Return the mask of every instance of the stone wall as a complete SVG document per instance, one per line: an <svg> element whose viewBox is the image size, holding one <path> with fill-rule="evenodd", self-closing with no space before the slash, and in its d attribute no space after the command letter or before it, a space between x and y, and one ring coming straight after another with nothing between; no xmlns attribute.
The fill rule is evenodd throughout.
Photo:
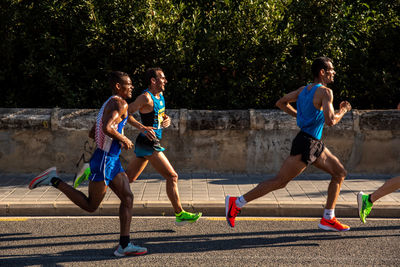
<svg viewBox="0 0 400 267"><path fill-rule="evenodd" d="M292 139L298 131L295 118L277 110L227 110L217 111L180 109L182 110L167 110L167 114L173 119L170 127L164 131L162 143L166 149L165 153L178 172L213 173L275 173L289 153ZM0 110L0 172L36 173L56 164L60 172L71 173L76 172L76 164L83 154L88 160L94 144L87 136L88 131L94 122L98 110L48 109L4 109ZM350 173L372 173L395 174L400 173L400 110L353 110L345 115L340 123L332 127L324 127L323 138L326 145L341 161ZM125 134L134 141L139 131L128 125L125 129ZM122 162L125 167L133 155L133 151L123 151ZM315 167L310 167L307 172L319 172ZM149 166L145 172L155 172Z"/></svg>

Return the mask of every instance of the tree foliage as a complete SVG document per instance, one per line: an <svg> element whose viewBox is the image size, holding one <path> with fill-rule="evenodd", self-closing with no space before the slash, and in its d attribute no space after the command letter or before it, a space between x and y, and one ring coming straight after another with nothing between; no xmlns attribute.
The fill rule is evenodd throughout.
<svg viewBox="0 0 400 267"><path fill-rule="evenodd" d="M245 0L241 1L225 0L212 1L146 0L131 1L125 0L5 0L1 2L0 17L1 27L0 82L2 94L0 107L35 107L98 108L110 93L104 74L111 70L121 70L129 73L134 81L136 96L146 87L143 75L146 68L157 65L163 68L169 82L166 94L168 108L208 109L224 109L273 108L276 100L284 94L310 81L310 65L315 57L322 55L332 57L337 73L335 83L330 86L334 91L336 103L347 98L357 109L380 108L394 108L400 100L400 51L400 5L398 0L375 1L371 0L322 0L318 1L286 0Z"/></svg>

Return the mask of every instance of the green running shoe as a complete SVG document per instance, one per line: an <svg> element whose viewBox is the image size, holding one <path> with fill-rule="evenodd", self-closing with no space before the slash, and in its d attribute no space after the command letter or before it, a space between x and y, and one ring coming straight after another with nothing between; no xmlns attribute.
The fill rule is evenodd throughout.
<svg viewBox="0 0 400 267"><path fill-rule="evenodd" d="M360 219L363 223L366 223L366 217L370 214L373 204L368 200L369 196L368 194L364 194L362 191L358 193L357 197L358 207Z"/></svg>
<svg viewBox="0 0 400 267"><path fill-rule="evenodd" d="M175 224L178 226L182 226L188 223L195 223L202 215L202 213L201 212L197 213L193 213L187 212L183 210L179 214L175 214L176 218Z"/></svg>
<svg viewBox="0 0 400 267"><path fill-rule="evenodd" d="M75 177L73 183L73 187L76 188L84 181L89 179L87 178L89 177L91 172L89 163L85 163L82 167L78 172Z"/></svg>

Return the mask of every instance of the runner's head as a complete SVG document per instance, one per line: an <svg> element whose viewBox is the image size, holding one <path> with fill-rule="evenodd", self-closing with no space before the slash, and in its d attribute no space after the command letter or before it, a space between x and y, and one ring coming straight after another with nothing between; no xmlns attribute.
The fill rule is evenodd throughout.
<svg viewBox="0 0 400 267"><path fill-rule="evenodd" d="M322 83L327 84L333 82L334 78L334 76L336 73L334 70L333 64L331 59L327 57L319 57L314 60L311 69L313 76L314 79L319 79Z"/></svg>
<svg viewBox="0 0 400 267"><path fill-rule="evenodd" d="M124 72L118 71L113 71L108 74L108 78L109 84L112 90L113 94L116 94L120 96L125 99L130 98L132 97L132 93L133 87L132 82L128 74Z"/></svg>
<svg viewBox="0 0 400 267"><path fill-rule="evenodd" d="M147 69L146 74L146 80L148 84L148 86L150 90L154 90L157 93L166 91L165 90L165 85L167 82L166 78L162 69L158 67L154 67L156 68L151 68Z"/></svg>

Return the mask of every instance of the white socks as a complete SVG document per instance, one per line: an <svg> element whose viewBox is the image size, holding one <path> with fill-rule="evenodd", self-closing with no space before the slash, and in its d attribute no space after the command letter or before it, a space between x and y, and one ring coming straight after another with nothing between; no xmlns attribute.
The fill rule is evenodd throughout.
<svg viewBox="0 0 400 267"><path fill-rule="evenodd" d="M326 219L330 220L334 218L335 216L334 209L324 209L324 213L323 217Z"/></svg>
<svg viewBox="0 0 400 267"><path fill-rule="evenodd" d="M243 196L238 197L235 202L235 203L238 208L241 208L247 203Z"/></svg>

